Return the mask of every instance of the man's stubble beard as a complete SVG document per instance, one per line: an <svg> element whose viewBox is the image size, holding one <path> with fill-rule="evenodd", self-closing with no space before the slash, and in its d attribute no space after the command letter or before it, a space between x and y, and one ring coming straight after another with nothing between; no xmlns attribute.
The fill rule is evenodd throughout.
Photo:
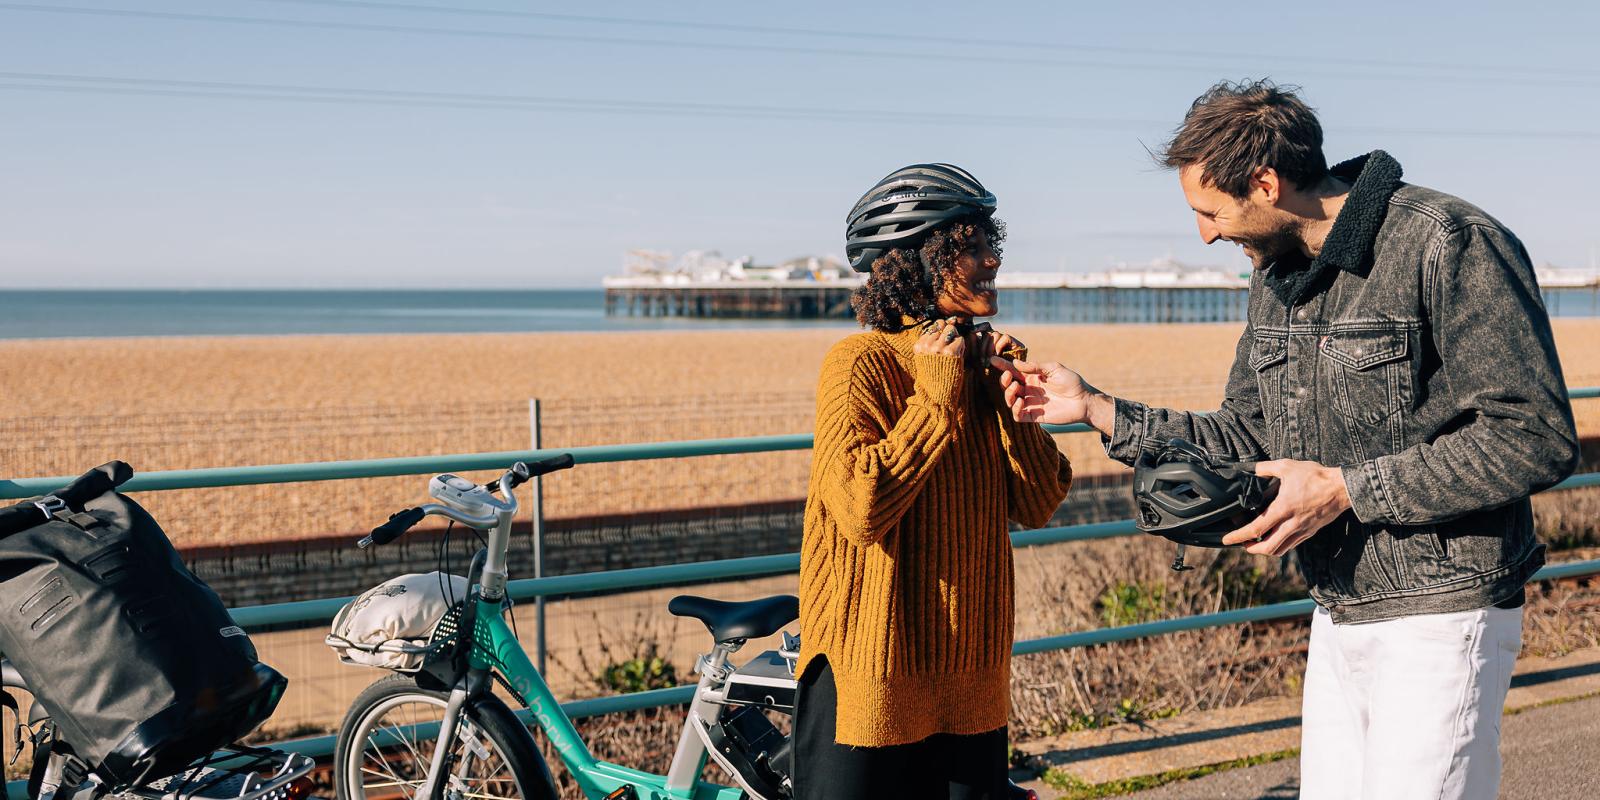
<svg viewBox="0 0 1600 800"><path fill-rule="evenodd" d="M1235 237L1231 240L1242 246L1248 247L1246 254L1250 259L1255 270L1265 269L1287 256L1300 251L1303 245L1297 224L1289 220L1280 220L1272 227L1258 234Z"/></svg>

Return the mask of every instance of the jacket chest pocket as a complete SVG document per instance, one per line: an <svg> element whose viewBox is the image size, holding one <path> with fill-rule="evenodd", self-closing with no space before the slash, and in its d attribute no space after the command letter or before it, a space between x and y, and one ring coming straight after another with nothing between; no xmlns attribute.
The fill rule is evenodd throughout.
<svg viewBox="0 0 1600 800"><path fill-rule="evenodd" d="M1249 365L1256 375L1263 418L1270 425L1281 417L1284 410L1283 393L1288 340L1286 335L1263 334L1258 331L1252 342Z"/></svg>
<svg viewBox="0 0 1600 800"><path fill-rule="evenodd" d="M1403 330L1334 331L1321 339L1319 349L1331 381L1334 408L1344 420L1351 457L1357 462L1401 451L1403 444L1405 410L1412 401L1412 355L1408 333Z"/></svg>

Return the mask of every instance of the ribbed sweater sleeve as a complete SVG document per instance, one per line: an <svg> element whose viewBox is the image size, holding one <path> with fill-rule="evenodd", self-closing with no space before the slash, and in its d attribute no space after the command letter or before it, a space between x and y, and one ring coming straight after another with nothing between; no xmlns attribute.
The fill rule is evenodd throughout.
<svg viewBox="0 0 1600 800"><path fill-rule="evenodd" d="M1008 457L1008 518L1028 528L1039 528L1048 523L1067 495L1072 481L1072 469L1069 461L1059 450L1052 436L1038 423L1017 423L1006 410L999 411L1003 443Z"/></svg>
<svg viewBox="0 0 1600 800"><path fill-rule="evenodd" d="M818 389L817 429L814 450L822 488L819 498L840 525L839 534L859 545L873 544L890 532L908 509L939 458L950 446L950 433L962 394L964 371L960 358L922 353L915 356L912 389L904 414L885 430L884 421L893 418L885 390L907 380L889 352L864 351L848 342L832 350L824 363Z"/></svg>
<svg viewBox="0 0 1600 800"><path fill-rule="evenodd" d="M1007 457L1008 502L1007 511L1009 519L1028 528L1038 528L1048 523L1068 493L1072 478L1072 469L1069 461L1059 450L1052 436L1040 424L1016 422L1006 405L999 384L997 371L986 365L983 376L985 387L996 410L1003 448ZM1026 347L1016 346L1001 353L1010 360L1027 360Z"/></svg>

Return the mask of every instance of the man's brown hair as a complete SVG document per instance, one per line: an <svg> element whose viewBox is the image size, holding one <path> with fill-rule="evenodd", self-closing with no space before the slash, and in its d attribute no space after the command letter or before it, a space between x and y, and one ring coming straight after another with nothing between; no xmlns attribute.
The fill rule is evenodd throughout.
<svg viewBox="0 0 1600 800"><path fill-rule="evenodd" d="M1314 111L1295 95L1296 87L1279 87L1269 80L1236 83L1224 81L1213 86L1193 102L1180 128L1155 157L1166 168L1179 169L1198 164L1202 167L1201 180L1234 197L1243 198L1249 195L1251 175L1260 167L1270 167L1299 188L1306 189L1320 182L1329 173L1322 150L1323 132Z"/></svg>

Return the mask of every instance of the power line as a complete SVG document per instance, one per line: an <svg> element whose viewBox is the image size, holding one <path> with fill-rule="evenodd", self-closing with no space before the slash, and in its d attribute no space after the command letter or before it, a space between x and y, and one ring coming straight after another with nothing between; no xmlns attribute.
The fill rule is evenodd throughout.
<svg viewBox="0 0 1600 800"><path fill-rule="evenodd" d="M927 53L864 51L858 49L686 41L477 29L441 28L386 24L303 20L155 11L42 5L21 3L0 3L0 10L79 16L99 16L153 20L350 31L357 32L457 36L461 37L619 45L707 51L726 51L799 54L876 59L927 58ZM940 57L949 61L1073 67L1108 67L1149 71L1167 71L1193 68L1180 65L1148 65L958 54Z"/></svg>
<svg viewBox="0 0 1600 800"><path fill-rule="evenodd" d="M0 80L49 82L33 84L0 84L0 88L116 93L123 88L131 93L151 92L169 96L198 96L243 99L332 101L364 100L383 105L428 107L433 106L622 113L647 113L695 116L813 119L824 121L906 122L921 124L959 124L1065 128L1144 129L1167 124L1159 120L995 114L965 124L950 114L931 112L774 106L676 101L620 100L505 94L417 91L262 83L153 79L47 73L0 71Z"/></svg>
<svg viewBox="0 0 1600 800"><path fill-rule="evenodd" d="M892 41L968 46L977 45L1061 52L1085 52L1148 56L1173 56L1212 60L1238 60L1239 54L1221 52L988 38L972 36L959 37L874 31L869 32L745 24L589 15L362 0L257 0L282 4L517 19L524 19L639 27L648 27L832 38L879 42ZM1375 59L1355 59L1321 56L1251 53L1256 57L1278 62L1294 62L1346 66L1385 67L1556 76L1585 75L1600 77L1600 71L1539 67L1511 64L1460 63Z"/></svg>
<svg viewBox="0 0 1600 800"><path fill-rule="evenodd" d="M993 114L978 118L932 112L588 98L505 94L390 90L384 89L239 82L153 79L12 71L0 73L0 90L87 94L147 96L402 107L723 118L786 121L1027 129L1153 131L1171 123L1145 119L1012 114ZM1440 138L1491 138L1549 140L1600 140L1600 131L1435 128L1383 126L1334 126L1334 131L1374 135L1413 135Z"/></svg>
<svg viewBox="0 0 1600 800"><path fill-rule="evenodd" d="M855 48L703 42L513 31L430 27L367 23L301 20L172 12L13 3L0 3L0 10L75 16L96 16L178 22L189 22L379 33L558 42L664 48L707 52L725 51L796 54L879 60L928 60L928 52L866 50ZM1197 65L1101 61L955 53L939 53L938 61L1066 68L1081 68L1166 73L1176 72L1193 73ZM1434 75L1397 76L1391 72L1352 73L1344 70L1332 72L1300 72L1338 79L1372 79L1392 81L1398 77L1448 83L1530 85L1529 80L1498 76ZM1532 85L1596 86L1600 81L1588 80L1542 80Z"/></svg>

